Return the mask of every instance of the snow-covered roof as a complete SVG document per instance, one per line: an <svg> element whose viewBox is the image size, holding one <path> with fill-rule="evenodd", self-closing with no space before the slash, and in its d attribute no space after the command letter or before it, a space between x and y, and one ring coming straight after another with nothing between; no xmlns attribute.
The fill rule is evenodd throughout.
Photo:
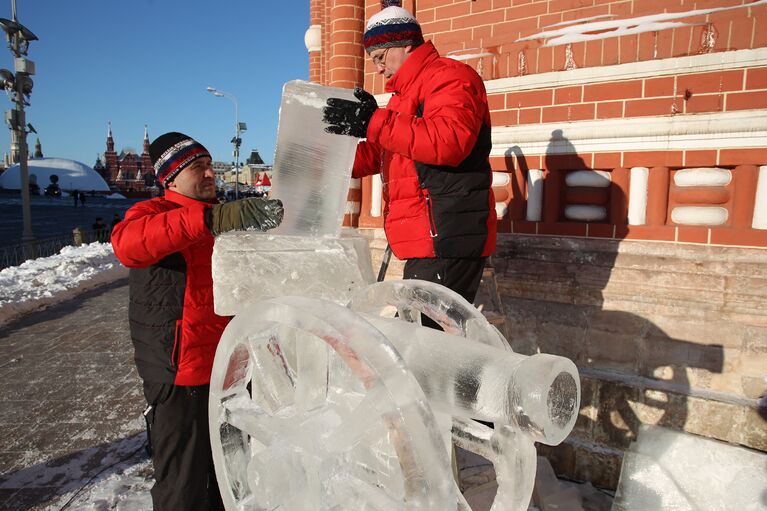
<svg viewBox="0 0 767 511"><path fill-rule="evenodd" d="M99 174L92 168L80 162L72 160L57 158L41 158L28 160L28 173L32 183L32 176L36 176L36 183L42 189L50 184L50 176L55 173L59 178L58 185L63 189L67 190L76 189L84 191L109 191L109 186ZM16 190L20 189L20 166L16 164L7 169L0 177L0 186L6 189Z"/></svg>

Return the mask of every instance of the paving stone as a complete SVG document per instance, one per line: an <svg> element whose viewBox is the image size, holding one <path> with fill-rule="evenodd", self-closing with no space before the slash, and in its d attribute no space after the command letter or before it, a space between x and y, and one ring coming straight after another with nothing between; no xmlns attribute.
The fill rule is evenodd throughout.
<svg viewBox="0 0 767 511"><path fill-rule="evenodd" d="M88 291L61 304L27 315L0 329L0 371L0 510L28 510L47 509L50 503L81 485L80 474L55 469L83 456L90 456L97 467L104 450L141 432L144 427L141 411L144 407L141 382L135 370L127 323L128 285L125 279Z"/></svg>

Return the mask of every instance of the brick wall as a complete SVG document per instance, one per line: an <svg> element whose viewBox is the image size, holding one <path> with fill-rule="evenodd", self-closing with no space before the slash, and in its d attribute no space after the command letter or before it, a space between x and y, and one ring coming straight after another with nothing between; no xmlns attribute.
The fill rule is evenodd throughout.
<svg viewBox="0 0 767 511"><path fill-rule="evenodd" d="M426 36L433 40L443 54L475 53L479 50L493 54L483 57L483 76L486 80L514 76L565 70L569 61L580 67L592 67L670 58L708 52L718 52L767 46L767 6L747 7L751 0L677 0L673 1L643 0L418 0L402 3L417 15ZM641 26L628 31L618 29L635 26L620 20L636 20L639 24L648 22L647 16L667 15L661 22L679 22L684 26L661 25L655 30L643 30ZM603 23L586 28L584 36L569 44L558 31L571 31L574 24ZM368 0L366 19L379 9L380 1ZM367 66L366 83L383 84L374 77L374 67ZM520 54L524 61L524 72L520 73ZM474 66L480 58L468 61Z"/></svg>

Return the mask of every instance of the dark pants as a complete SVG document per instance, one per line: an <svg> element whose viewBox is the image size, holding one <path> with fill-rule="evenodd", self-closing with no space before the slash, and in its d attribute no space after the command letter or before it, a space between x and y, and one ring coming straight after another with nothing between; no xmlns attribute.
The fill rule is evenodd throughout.
<svg viewBox="0 0 767 511"><path fill-rule="evenodd" d="M219 492L214 469L210 444L208 421L208 385L190 387L144 382L144 395L152 408L147 415L152 453L155 483L151 491L154 511L187 511L205 510L218 511L224 509Z"/></svg>
<svg viewBox="0 0 767 511"><path fill-rule="evenodd" d="M485 257L477 258L460 258L456 259L430 258L410 259L405 262L403 279L419 279L440 284L454 291L471 303L473 302L479 287L486 261ZM426 316L422 316L422 325L442 330L438 324Z"/></svg>

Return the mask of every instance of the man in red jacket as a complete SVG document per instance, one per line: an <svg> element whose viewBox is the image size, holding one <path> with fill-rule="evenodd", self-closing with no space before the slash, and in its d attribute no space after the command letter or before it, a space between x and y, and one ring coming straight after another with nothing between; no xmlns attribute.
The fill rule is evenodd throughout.
<svg viewBox="0 0 767 511"><path fill-rule="evenodd" d="M439 283L459 293L471 303L475 297L486 259L496 248L496 217L491 187L492 173L488 158L491 147L491 123L483 80L472 68L455 60L441 57L431 42L424 42L420 26L411 13L401 7L389 6L370 18L362 41L378 72L387 79L386 91L393 94L385 109L379 108L374 97L358 87L354 93L359 102L335 98L329 99L323 111L328 133L367 138L358 145L353 171L356 178L381 172L385 199L384 224L388 242L394 255L405 260L404 278L416 278Z"/></svg>
<svg viewBox="0 0 767 511"><path fill-rule="evenodd" d="M278 226L283 214L281 201L257 198L218 204L210 154L201 144L184 134L173 132L158 137L148 148L158 181L166 188L164 196L138 203L127 211L124 220L115 225L111 237L114 253L129 269L130 296L129 319L138 372L144 383L144 392L148 405L145 411L155 479L151 494L155 511L223 510L213 467L208 428L208 389L215 352L223 330L231 318L214 314L211 264L214 236L225 231L250 228L265 230Z"/></svg>

